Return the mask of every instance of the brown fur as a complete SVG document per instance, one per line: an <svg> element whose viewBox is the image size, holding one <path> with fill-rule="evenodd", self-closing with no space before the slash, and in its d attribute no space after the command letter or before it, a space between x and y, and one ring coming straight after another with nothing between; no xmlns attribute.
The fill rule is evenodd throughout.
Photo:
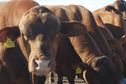
<svg viewBox="0 0 126 84"><path fill-rule="evenodd" d="M116 52L114 53L118 55L117 56L115 55L114 59L113 57L113 61L117 66L116 65L117 69L120 69L118 70L121 76L122 74L123 76L124 69L122 61L124 56L124 52L122 47L119 41L115 39L111 33L106 27L102 21L100 17L101 16L95 15L94 16L96 21L99 27L98 27L104 35L107 40L108 43L113 52Z"/></svg>
<svg viewBox="0 0 126 84"><path fill-rule="evenodd" d="M6 26L17 26L19 22L20 19L24 13L32 7L36 6L37 5L39 4L33 1L27 1L23 0L17 1L19 0L13 0L15 1L4 2L0 3L0 29L2 29ZM3 74L7 74L9 75L7 76L12 76L8 74L10 74L14 75L13 74L12 72L15 72L13 73L17 72L18 74L20 73L21 73L20 70L19 73L18 72L18 71L14 71L13 70L13 69L17 70L16 68L17 65L14 67L10 67L14 65L10 63L11 65L10 64L8 68L12 68L12 71L11 71L10 72L7 68L6 70L8 70L9 72L10 73L5 73ZM19 84L19 82L22 84L23 81L19 79L19 81L17 80L18 78L14 76L13 78L15 81L15 78L18 84ZM27 78L28 75L29 77L29 73L27 72L22 72L24 73L26 73L26 75L24 75L25 76L27 77L24 77L23 76L22 74L22 79L23 78L24 78L28 79ZM11 53L16 50L16 48L12 49L14 50L9 50L9 51L13 51L10 53L10 52L9 53L5 52L10 56L12 56ZM14 61L15 63L16 65L17 63L16 60L14 60L16 61L12 60L9 58L8 60L13 62ZM20 68L22 67L22 68L26 66L27 66L27 64L25 65L21 65ZM4 76L1 76L1 81L2 84L5 84L3 83L2 82L3 80L2 79ZM19 60L20 62L21 60L23 64L23 60L21 59L20 61L18 58L17 62ZM20 57L20 55L17 50L18 55L19 54L18 56ZM12 82L8 83L6 84L12 84L10 83ZM27 82L26 84L29 84L30 82L29 83ZM20 51L19 51L19 52L23 53ZM25 56L21 57L23 58ZM7 82L9 80L8 78ZM7 58L6 55L5 57ZM27 63L26 60L25 62ZM14 37L13 39L15 39ZM15 54L14 56L16 56ZM28 80L24 80L26 81ZM29 79L28 81L30 81ZM25 68L24 69L25 71Z"/></svg>
<svg viewBox="0 0 126 84"><path fill-rule="evenodd" d="M10 28L11 27L8 27L4 28L4 29L0 31L0 38L3 37L4 38L5 41L3 41L3 39L1 39L0 44L0 63L1 61L0 66L1 66L0 69L0 80L2 84L23 84L21 83L26 84L31 84L30 78L30 74L29 74L27 65L27 61L22 52L21 49L20 49L18 44L15 40L19 37L20 33L18 29L16 27ZM6 40L8 38L9 38L13 40L15 44L15 47L11 48L6 48L3 44ZM6 37L4 37L2 36L4 36Z"/></svg>
<svg viewBox="0 0 126 84"><path fill-rule="evenodd" d="M118 5L119 4L124 6L126 6L121 3L119 2L121 1L116 1L114 4L106 6L102 8L96 10L92 13L99 15L101 18L103 22L112 33L113 35L116 39L120 39L126 32L126 27L125 26L126 24L124 20L125 20L126 15L125 10L122 11L118 9L123 9L119 7L123 7Z"/></svg>
<svg viewBox="0 0 126 84"><path fill-rule="evenodd" d="M125 67L125 53L121 44L120 41L118 41L126 32L126 28L125 26L126 24L123 17L125 17L124 13L123 15L122 12L126 12L124 11L118 10L114 5L121 4L119 5L123 4L118 2L120 1L116 1L113 5L108 6L106 6L97 10L93 12L96 16L98 15L102 20L105 27L103 27L109 29L113 36L114 36L115 40L113 38L113 42L112 39L110 42L108 39L108 42L113 51L117 53L117 55L118 55L120 56L122 61L124 65L124 69ZM106 34L107 33L103 34L106 35ZM98 20L97 18L96 21ZM106 37L107 39L107 36Z"/></svg>
<svg viewBox="0 0 126 84"><path fill-rule="evenodd" d="M112 4L113 7L120 12L124 20L126 20L126 4L125 0L118 0L116 1Z"/></svg>
<svg viewBox="0 0 126 84"><path fill-rule="evenodd" d="M20 49L18 44L17 46L18 42L17 44L16 42L16 47L11 49L6 49L0 53L0 54L4 53L6 55L2 55L4 59L3 58L2 63L6 63L6 65L1 64L3 72L0 73L4 75L1 75L0 79L2 84L9 84L13 83L18 84L31 84L31 83L27 67L27 62L23 55L21 50ZM27 1L23 0L19 1L20 0L14 1L16 0L12 1L0 3L0 29L2 29L6 26L17 26L19 22L20 19L24 13L32 7L37 5L39 4L33 1ZM9 80L11 81L6 83L6 81L7 81ZM12 36L16 36L14 34L14 32ZM1 48L3 48L3 45L1 45ZM15 37L11 39L16 39ZM7 78L8 78L8 80L4 79ZM10 34L10 30L11 30L10 28L9 32ZM10 58L13 57L15 58ZM17 63L18 62L20 63Z"/></svg>
<svg viewBox="0 0 126 84"><path fill-rule="evenodd" d="M56 6L50 7L52 6L47 6L49 9L53 11L56 15L57 16L62 20L60 21L78 21L84 24L86 27L88 31L88 33L89 31L97 43L98 47L100 47L100 48L104 54L105 54L111 57L112 56L114 56L112 51L109 46L106 39L105 38L97 28L97 26L93 17L91 13L92 12L90 12L85 8L81 6L70 5L68 6ZM76 51L79 54L82 52L80 51L77 50L82 50L83 52L83 48L89 48L89 46L85 47L87 46L81 46L85 44L83 43L89 40L84 41L79 39L83 39L79 37L76 37L77 41L74 40L73 42L73 40L71 41ZM78 55L83 57L79 57L84 61L82 62L88 61L88 59L89 58L89 60L91 60L93 59L89 57L86 57L87 56L86 51L84 51L84 55ZM93 49L93 51L88 50L87 49L87 52L90 51L92 54L93 52L92 56L95 53ZM84 42L81 44L79 43ZM94 56L96 56L95 54Z"/></svg>
<svg viewBox="0 0 126 84"><path fill-rule="evenodd" d="M118 79L116 70L115 66L112 61L111 58L107 57L108 56L103 56L104 54L102 53L93 39L88 33L86 29L83 25L81 25L76 28L79 29L81 28L85 30L82 31L78 31L78 33L80 32L80 34L76 36L70 37L68 38L70 38L70 42L71 42L74 48L84 63L92 67L95 72L96 70L97 74L96 77L98 76L100 77L99 82L102 84L110 84L108 83L113 84L117 83L118 84L117 79L117 77ZM108 76L107 75L108 74L110 75L111 71L114 71L113 75L112 73L111 75L109 79L111 80L109 81L107 81ZM66 28L70 27L73 28L77 25L73 24L69 26ZM92 80L93 79L91 75L89 76ZM93 70L92 69L88 69L87 70L91 71L89 70ZM62 25L65 26L67 25ZM105 74L103 73L106 73L106 75ZM88 80L87 78L86 80ZM89 82L91 81L87 81ZM90 84L92 83L88 83ZM105 68L102 68L103 67Z"/></svg>

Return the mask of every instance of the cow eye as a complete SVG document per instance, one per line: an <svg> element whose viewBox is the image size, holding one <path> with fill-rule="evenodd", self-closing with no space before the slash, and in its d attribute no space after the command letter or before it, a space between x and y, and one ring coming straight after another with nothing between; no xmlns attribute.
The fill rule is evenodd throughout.
<svg viewBox="0 0 126 84"><path fill-rule="evenodd" d="M30 32L24 36L28 39L26 40L30 40L34 39L35 35L31 32Z"/></svg>

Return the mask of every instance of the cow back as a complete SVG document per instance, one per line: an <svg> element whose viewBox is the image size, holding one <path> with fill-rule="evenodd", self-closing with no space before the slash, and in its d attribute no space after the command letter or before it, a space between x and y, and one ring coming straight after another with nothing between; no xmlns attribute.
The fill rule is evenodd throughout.
<svg viewBox="0 0 126 84"><path fill-rule="evenodd" d="M30 0L32 1L28 0L30 1L21 0L17 1L19 0L13 0L15 1L3 2L0 4L0 27L7 26L9 26L18 25L19 21L23 14L31 8L37 5L38 5L38 3L34 1Z"/></svg>

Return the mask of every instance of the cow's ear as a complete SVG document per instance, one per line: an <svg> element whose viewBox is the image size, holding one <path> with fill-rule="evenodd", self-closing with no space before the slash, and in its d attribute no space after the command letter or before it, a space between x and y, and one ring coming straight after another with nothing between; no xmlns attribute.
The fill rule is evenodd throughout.
<svg viewBox="0 0 126 84"><path fill-rule="evenodd" d="M78 35L82 33L86 30L86 27L82 24L79 22L75 21L73 22L62 22L61 25L61 33L63 33L69 36L74 36Z"/></svg>
<svg viewBox="0 0 126 84"><path fill-rule="evenodd" d="M115 11L116 9L112 6L107 6L106 5L105 10L111 12L112 10Z"/></svg>
<svg viewBox="0 0 126 84"><path fill-rule="evenodd" d="M116 14L120 14L121 16L121 14L115 7L111 6L107 6L106 5L105 10L110 12L114 11Z"/></svg>
<svg viewBox="0 0 126 84"><path fill-rule="evenodd" d="M4 42L8 39L6 38L10 38L12 40L16 40L20 35L20 31L18 27L19 26L9 26L11 27L7 27L1 28L0 33L0 42Z"/></svg>

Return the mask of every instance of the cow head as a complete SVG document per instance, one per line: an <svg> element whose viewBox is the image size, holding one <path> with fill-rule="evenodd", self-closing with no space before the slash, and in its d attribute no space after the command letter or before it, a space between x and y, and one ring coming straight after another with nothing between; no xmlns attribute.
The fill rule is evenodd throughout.
<svg viewBox="0 0 126 84"><path fill-rule="evenodd" d="M60 30L60 22L58 18L50 11L46 8L41 6L36 6L25 13L22 17L19 24L19 28L21 33L22 38L25 42L26 43L28 48L26 50L29 48L28 52L27 50L28 58L28 64L29 72L33 72L38 75L45 75L49 73L51 71L55 69L55 60L54 56L55 56L58 43L57 43L58 41L57 36L58 38L58 33ZM26 48L26 45L25 46Z"/></svg>
<svg viewBox="0 0 126 84"><path fill-rule="evenodd" d="M126 2L123 0L117 0L114 4L113 2L113 7L119 11L122 15L125 20L126 20Z"/></svg>
<svg viewBox="0 0 126 84"><path fill-rule="evenodd" d="M94 70L98 73L100 80L102 83L103 84L120 84L118 83L119 81L118 74L116 73L118 73L115 66L110 58L106 56L99 56L101 57L97 57L93 59L91 65ZM109 79L111 80L108 80Z"/></svg>

